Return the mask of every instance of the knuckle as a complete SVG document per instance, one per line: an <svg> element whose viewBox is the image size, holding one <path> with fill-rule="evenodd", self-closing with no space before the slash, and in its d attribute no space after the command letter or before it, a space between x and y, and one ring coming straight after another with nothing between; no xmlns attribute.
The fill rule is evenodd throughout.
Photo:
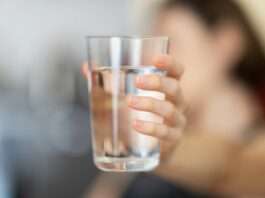
<svg viewBox="0 0 265 198"><path fill-rule="evenodd" d="M171 94L173 96L177 96L177 95L179 91L179 83L176 79L172 79Z"/></svg>
<svg viewBox="0 0 265 198"><path fill-rule="evenodd" d="M178 64L175 64L172 69L173 69L174 72L173 72L177 77L181 77L183 75L184 71L184 67Z"/></svg>
<svg viewBox="0 0 265 198"><path fill-rule="evenodd" d="M178 73L180 75L182 75L184 72L184 66L178 63L176 59L174 59L172 63L173 63L173 66L177 74Z"/></svg>
<svg viewBox="0 0 265 198"><path fill-rule="evenodd" d="M175 106L171 103L169 102L167 102L167 107L168 109L165 117L168 119L170 119L175 118L176 114Z"/></svg>
<svg viewBox="0 0 265 198"><path fill-rule="evenodd" d="M160 137L164 139L166 139L168 137L169 133L168 127L166 125L162 125L160 128Z"/></svg>
<svg viewBox="0 0 265 198"><path fill-rule="evenodd" d="M178 128L180 129L184 129L185 128L187 123L187 119L185 115L183 115L185 114L179 111L176 111L175 114L174 122L173 125Z"/></svg>

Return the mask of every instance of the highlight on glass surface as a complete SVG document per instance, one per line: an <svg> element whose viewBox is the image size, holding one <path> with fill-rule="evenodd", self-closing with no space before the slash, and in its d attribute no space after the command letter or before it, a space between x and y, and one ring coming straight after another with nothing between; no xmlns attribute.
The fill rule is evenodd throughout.
<svg viewBox="0 0 265 198"><path fill-rule="evenodd" d="M153 97L157 99L164 100L164 94L159 92L139 89L135 87L135 78L139 75L153 74L164 75L165 73L152 65L152 62L155 56L160 55L167 54L168 48L168 37L129 37L107 36L87 36L88 56L88 65L90 73L88 78L90 111L90 122L93 144L94 162L99 169L106 171L148 171L154 169L159 163L160 152L159 151L159 143L156 138L141 134L132 128L132 122L137 119L151 122L162 123L163 119L153 113L141 111L129 108L126 101L129 95L144 96Z"/></svg>

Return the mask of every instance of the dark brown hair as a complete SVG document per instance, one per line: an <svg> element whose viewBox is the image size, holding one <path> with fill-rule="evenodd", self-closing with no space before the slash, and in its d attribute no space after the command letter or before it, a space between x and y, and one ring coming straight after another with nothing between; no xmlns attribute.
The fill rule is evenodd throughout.
<svg viewBox="0 0 265 198"><path fill-rule="evenodd" d="M183 6L191 10L200 17L205 24L210 28L216 26L222 22L227 20L231 20L239 24L242 29L246 39L246 49L244 54L233 72L235 76L248 86L255 90L261 88L259 87L264 86L265 80L265 57L263 49L261 43L258 38L255 32L243 11L240 8L233 0L168 0L163 4L162 9L171 9L179 6Z"/></svg>

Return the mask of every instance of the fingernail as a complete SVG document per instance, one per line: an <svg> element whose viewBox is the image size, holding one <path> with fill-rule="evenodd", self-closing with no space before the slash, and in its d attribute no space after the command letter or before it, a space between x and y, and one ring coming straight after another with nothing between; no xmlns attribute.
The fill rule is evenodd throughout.
<svg viewBox="0 0 265 198"><path fill-rule="evenodd" d="M137 103L137 97L133 96L129 96L128 99L129 106L130 105L135 106Z"/></svg>
<svg viewBox="0 0 265 198"><path fill-rule="evenodd" d="M164 57L162 56L160 56L155 59L155 64L160 67L163 67L165 64Z"/></svg>
<svg viewBox="0 0 265 198"><path fill-rule="evenodd" d="M142 85L145 84L145 78L142 76L137 76L136 78L136 82L138 85Z"/></svg>
<svg viewBox="0 0 265 198"><path fill-rule="evenodd" d="M143 127L143 123L137 120L136 120L133 122L133 126L138 129L141 129Z"/></svg>

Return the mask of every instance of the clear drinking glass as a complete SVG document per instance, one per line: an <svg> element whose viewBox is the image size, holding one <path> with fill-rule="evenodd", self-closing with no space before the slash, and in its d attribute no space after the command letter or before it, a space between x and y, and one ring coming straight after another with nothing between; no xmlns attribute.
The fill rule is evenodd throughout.
<svg viewBox="0 0 265 198"><path fill-rule="evenodd" d="M159 55L167 54L168 48L168 37L127 37L105 36L87 36L89 76L88 79L90 111L90 126L91 126L94 161L98 168L105 171L148 171L154 169L159 163L160 152L159 149L159 143L157 139L153 137L141 134L130 127L135 119L160 123L164 122L162 118L152 113L134 110L128 107L126 99L128 95L132 95L152 97L163 100L165 98L164 94L156 91L141 90L135 87L135 77L139 75L153 74L164 75L165 73L152 65L153 58Z"/></svg>

